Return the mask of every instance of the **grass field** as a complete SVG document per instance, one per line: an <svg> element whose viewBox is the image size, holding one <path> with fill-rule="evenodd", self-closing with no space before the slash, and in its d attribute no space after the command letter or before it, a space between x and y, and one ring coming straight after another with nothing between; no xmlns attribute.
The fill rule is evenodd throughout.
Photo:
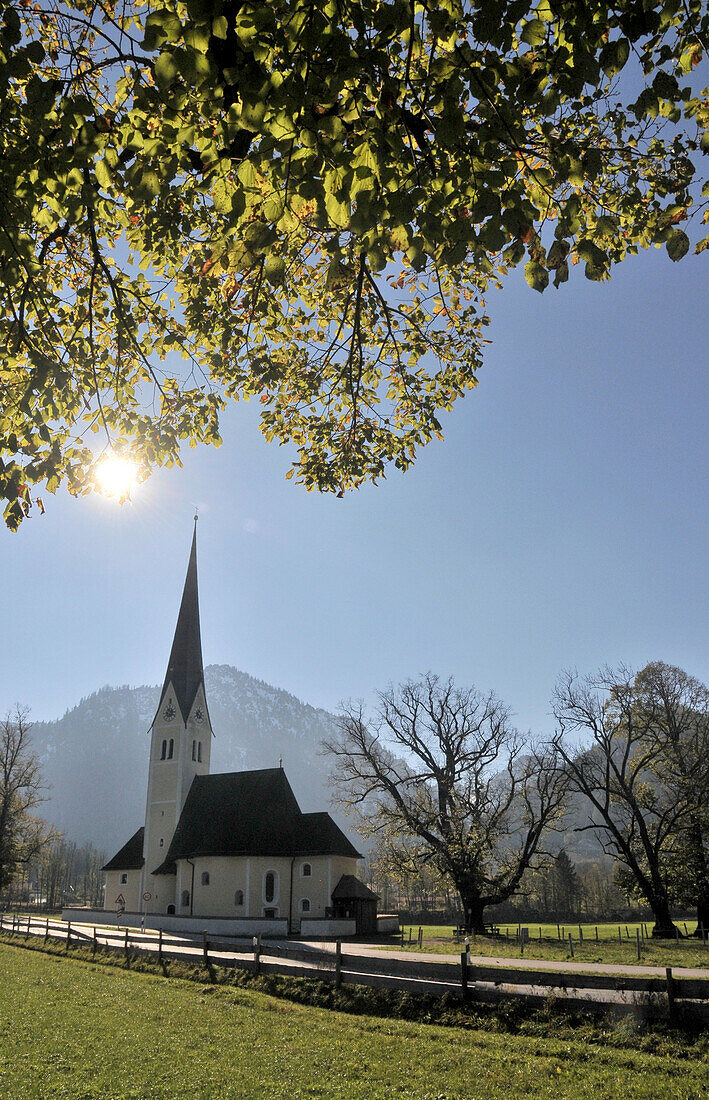
<svg viewBox="0 0 709 1100"><path fill-rule="evenodd" d="M562 1027L558 1037L546 1038L458 1029L343 1014L289 1003L247 990L167 979L0 944L0 1096L9 1100L52 1098L83 1100L166 1097L365 1100L412 1097L416 1100L513 1100L524 1097L666 1100L704 1100L709 1094L709 1042L704 1038L686 1047L658 1042L658 1054L631 1048L627 1023L609 1026L595 1043L570 1036Z"/></svg>
<svg viewBox="0 0 709 1100"><path fill-rule="evenodd" d="M524 948L524 957L554 960L571 960L568 936L571 932L575 961L629 964L638 964L636 932L641 927L639 923L616 924L581 925L583 943L580 939L578 923L558 926L563 939L559 940L555 924L524 924L529 930L530 939ZM657 966L676 966L709 968L709 947L691 936L678 941L659 941L646 938L640 940L640 963ZM521 952L516 923L499 926L501 936L470 938L470 955L518 958ZM461 950L462 944L453 938L453 929L449 926L423 926L423 950L437 953L454 954ZM404 927L404 949L418 950L418 925ZM697 924L687 922L687 930L691 935ZM400 949L400 942L392 942L388 947ZM647 933L651 932L651 925L646 924ZM620 943L618 937L619 926L621 931Z"/></svg>

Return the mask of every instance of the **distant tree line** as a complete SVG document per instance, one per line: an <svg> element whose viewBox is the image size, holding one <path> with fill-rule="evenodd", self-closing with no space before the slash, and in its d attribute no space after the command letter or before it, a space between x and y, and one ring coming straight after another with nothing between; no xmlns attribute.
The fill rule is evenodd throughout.
<svg viewBox="0 0 709 1100"><path fill-rule="evenodd" d="M18 707L0 723L0 905L27 904L53 909L72 902L93 905L102 905L103 874L101 869L106 860L105 854L89 843L81 846L64 838L35 813L46 797L46 789L42 784L40 763L31 746L31 728L26 709Z"/></svg>
<svg viewBox="0 0 709 1100"><path fill-rule="evenodd" d="M523 736L512 726L507 708L497 698L431 675L380 692L377 713L368 716L361 706L349 706L340 719L340 736L324 745L334 762L333 780L340 805L359 814L362 833L377 838L371 878L402 884L408 902L431 893L448 899L454 891L466 928L483 934L494 907L536 897L539 915L564 917L583 910L600 918L624 898L646 906L653 915L655 936L675 936L671 906L696 906L699 929L709 927L709 689L680 669L656 661L635 673L623 667L583 679L569 672L560 679L553 700L557 731L546 741ZM579 877L555 836L563 829L570 800L583 809L574 831L593 833L616 870L599 861Z"/></svg>

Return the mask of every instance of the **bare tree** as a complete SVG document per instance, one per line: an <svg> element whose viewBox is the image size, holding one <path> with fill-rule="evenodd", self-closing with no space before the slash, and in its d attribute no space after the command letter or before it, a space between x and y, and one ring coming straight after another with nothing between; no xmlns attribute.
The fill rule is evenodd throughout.
<svg viewBox="0 0 709 1100"><path fill-rule="evenodd" d="M639 706L653 718L651 732L656 749L655 759L652 766L655 784L664 788L670 799L683 809L671 847L668 877L674 898L681 903L697 905L697 936L709 927L709 688L680 668L653 661L636 676L635 684Z"/></svg>
<svg viewBox="0 0 709 1100"><path fill-rule="evenodd" d="M676 932L669 908L683 850L692 853L698 866L695 881L696 891L707 888L706 807L709 773L709 710L707 690L680 670L655 662L637 674L624 667L603 670L595 676L579 680L575 674L565 673L557 687L553 704L560 731L553 742L565 761L572 787L586 797L589 807L588 823L580 828L595 830L606 851L625 865L654 914L653 936L674 936ZM568 736L580 733L591 737L579 748Z"/></svg>
<svg viewBox="0 0 709 1100"><path fill-rule="evenodd" d="M30 726L27 710L17 706L14 713L8 715L0 724L0 890L8 884L19 865L29 863L55 834L45 823L31 813L45 798L38 758L30 749Z"/></svg>
<svg viewBox="0 0 709 1100"><path fill-rule="evenodd" d="M347 708L340 721L341 737L324 744L336 767L334 783L340 805L361 811L364 828L372 834L386 831L390 836L417 837L416 859L433 862L439 872L452 880L461 900L467 929L485 933L484 908L508 899L517 889L524 873L542 855L541 838L561 813L566 779L552 748L542 750L529 745L511 725L508 710L493 694L483 695L473 688L461 689L430 674L379 694L379 709L371 722L358 705Z"/></svg>

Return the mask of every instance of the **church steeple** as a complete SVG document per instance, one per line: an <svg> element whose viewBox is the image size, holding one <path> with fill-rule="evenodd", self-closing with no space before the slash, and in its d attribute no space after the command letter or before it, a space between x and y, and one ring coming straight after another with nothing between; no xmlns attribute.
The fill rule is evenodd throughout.
<svg viewBox="0 0 709 1100"><path fill-rule="evenodd" d="M199 688L204 685L204 678L200 629L196 548L197 516L195 523L187 572L170 657L158 707L159 712L171 684L181 713L183 723L187 722Z"/></svg>

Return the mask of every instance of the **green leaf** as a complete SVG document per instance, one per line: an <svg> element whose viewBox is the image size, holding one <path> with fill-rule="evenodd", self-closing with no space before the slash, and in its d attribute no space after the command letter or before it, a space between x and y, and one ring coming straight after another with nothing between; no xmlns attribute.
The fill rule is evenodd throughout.
<svg viewBox="0 0 709 1100"><path fill-rule="evenodd" d="M268 282L274 286L278 286L282 284L284 280L286 271L285 262L281 256L272 255L267 257L264 267L264 274Z"/></svg>
<svg viewBox="0 0 709 1100"><path fill-rule="evenodd" d="M101 159L95 163L94 168L96 179L100 187L106 189L110 187L112 180L112 174L108 165L105 159Z"/></svg>
<svg viewBox="0 0 709 1100"><path fill-rule="evenodd" d="M677 229L673 229L666 242L666 249L669 256L672 261L676 262L680 260L687 254L690 244L688 236L681 230Z"/></svg>
<svg viewBox="0 0 709 1100"><path fill-rule="evenodd" d="M522 41L526 44L532 46L536 46L544 42L546 38L547 28L544 22L540 18L535 18L528 21L525 25L520 36Z"/></svg>
<svg viewBox="0 0 709 1100"><path fill-rule="evenodd" d="M525 277L527 282L531 288L541 292L545 290L549 283L549 273L546 268L534 260L530 260L525 266Z"/></svg>
<svg viewBox="0 0 709 1100"><path fill-rule="evenodd" d="M174 82L178 74L178 68L174 56L171 52L162 52L155 63L155 77L159 86L164 89L168 89Z"/></svg>
<svg viewBox="0 0 709 1100"><path fill-rule="evenodd" d="M601 68L608 77L614 77L622 70L628 59L630 51L630 44L626 38L618 38L606 44L602 49L599 60Z"/></svg>

